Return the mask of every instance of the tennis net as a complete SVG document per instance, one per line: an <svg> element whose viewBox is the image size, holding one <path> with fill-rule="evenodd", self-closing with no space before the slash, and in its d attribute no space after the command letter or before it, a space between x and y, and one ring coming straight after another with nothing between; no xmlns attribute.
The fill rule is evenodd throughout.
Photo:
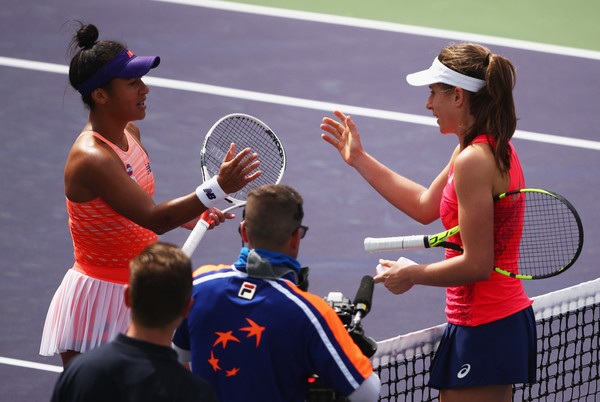
<svg viewBox="0 0 600 402"><path fill-rule="evenodd" d="M533 298L533 306L536 316L538 339L537 372L538 382L534 384L518 384L513 389L513 401L595 401L600 392L600 277L599 279ZM378 342L378 350L372 358L373 365L382 382L380 401L437 401L440 397L438 391L427 387L430 364L446 324Z"/></svg>

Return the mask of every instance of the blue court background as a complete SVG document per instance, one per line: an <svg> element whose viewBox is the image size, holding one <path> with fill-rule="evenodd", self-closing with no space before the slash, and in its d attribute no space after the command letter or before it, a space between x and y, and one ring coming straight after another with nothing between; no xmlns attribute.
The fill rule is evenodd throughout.
<svg viewBox="0 0 600 402"><path fill-rule="evenodd" d="M0 20L0 58L0 78L2 105L0 109L0 206L0 357L58 366L60 358L37 356L44 317L53 293L73 261L62 182L64 164L69 148L88 117L77 94L70 88L64 70L57 72L9 65L14 59L68 65L67 45L73 32L63 23L74 18L97 24L103 39L123 40L138 54L160 54L162 64L148 76L150 92L146 119L139 123L157 182L156 202L191 192L201 181L198 156L203 135L220 116L233 112L249 113L266 121L284 142L289 160L284 182L297 188L305 198L306 220L311 229L302 244L300 260L311 268L311 292L324 296L330 291L340 291L353 299L362 275L373 274L378 257L397 259L399 253L365 254L362 248L363 237L432 232L441 229L439 222L423 227L392 208L337 156L336 152L320 138L319 122L328 112L312 103L301 107L264 100L263 93L300 99L369 108L365 114L353 113L366 149L393 169L425 185L444 167L457 140L452 136L441 136L436 127L368 116L375 109L430 117L424 107L428 90L407 86L404 75L427 66L447 42L463 38L450 32L448 37L421 35L201 7L144 0L91 2L62 0L53 2L4 0ZM512 59L519 70L515 94L520 130L598 142L599 53L570 56L493 44L491 49ZM558 145L515 138L514 142L524 167L527 185L551 189L568 197L581 213L588 241L576 266L559 277L525 284L530 297L596 278L599 252L595 246L600 163L597 149ZM416 287L403 296L394 296L378 285L371 312L364 321L366 333L380 340L444 322L444 289ZM0 367L0 400L48 400L57 373L1 362ZM233 262L240 246L236 220L209 233L193 257L195 265ZM162 78L255 92L244 98L226 90L224 96L152 85L151 78ZM562 16L558 21L585 36L590 33L562 9L546 7L543 14ZM361 18L377 18L358 7L329 8L333 2L318 10ZM444 258L441 250L405 251L406 256L422 263ZM469 17L450 27L447 18L431 18L431 26L461 31ZM586 22L594 9L574 1L570 12ZM186 230L176 230L160 238L181 245L187 236ZM426 16L415 11L419 25L429 25ZM470 31L491 35L485 24ZM546 42L574 47L573 40ZM584 48L599 50L596 40ZM495 18L489 29L500 25Z"/></svg>

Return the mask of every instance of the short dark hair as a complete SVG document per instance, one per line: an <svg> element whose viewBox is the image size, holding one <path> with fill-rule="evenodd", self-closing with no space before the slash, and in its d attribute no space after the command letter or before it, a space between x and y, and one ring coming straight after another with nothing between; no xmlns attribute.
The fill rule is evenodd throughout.
<svg viewBox="0 0 600 402"><path fill-rule="evenodd" d="M180 317L191 296L192 288L192 268L190 258L180 249L173 244L159 242L150 244L137 256L130 263L130 271L129 294L132 320L142 326L149 328L159 328L170 324Z"/></svg>
<svg viewBox="0 0 600 402"><path fill-rule="evenodd" d="M301 224L304 215L303 208L303 199L297 191L289 186L281 184L275 185L265 185L251 190L248 195L244 216L246 224L246 230L252 241L254 247L270 249L278 248L285 244Z"/></svg>

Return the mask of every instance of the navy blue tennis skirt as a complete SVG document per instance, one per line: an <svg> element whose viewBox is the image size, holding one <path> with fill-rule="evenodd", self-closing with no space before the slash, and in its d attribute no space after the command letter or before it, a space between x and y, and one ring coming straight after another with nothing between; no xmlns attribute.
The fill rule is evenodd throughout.
<svg viewBox="0 0 600 402"><path fill-rule="evenodd" d="M532 307L528 308L505 318L489 323L473 327L448 324L431 365L429 387L441 389L487 385L501 385L536 382L536 366L537 344L535 316Z"/></svg>

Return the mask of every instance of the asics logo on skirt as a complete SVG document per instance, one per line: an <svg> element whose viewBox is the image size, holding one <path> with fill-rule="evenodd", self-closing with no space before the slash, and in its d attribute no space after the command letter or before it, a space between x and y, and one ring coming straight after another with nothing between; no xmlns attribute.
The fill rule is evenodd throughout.
<svg viewBox="0 0 600 402"><path fill-rule="evenodd" d="M471 365L469 364L463 364L465 365L461 366L461 370L458 372L457 377L461 379L465 377L469 374L471 367Z"/></svg>

